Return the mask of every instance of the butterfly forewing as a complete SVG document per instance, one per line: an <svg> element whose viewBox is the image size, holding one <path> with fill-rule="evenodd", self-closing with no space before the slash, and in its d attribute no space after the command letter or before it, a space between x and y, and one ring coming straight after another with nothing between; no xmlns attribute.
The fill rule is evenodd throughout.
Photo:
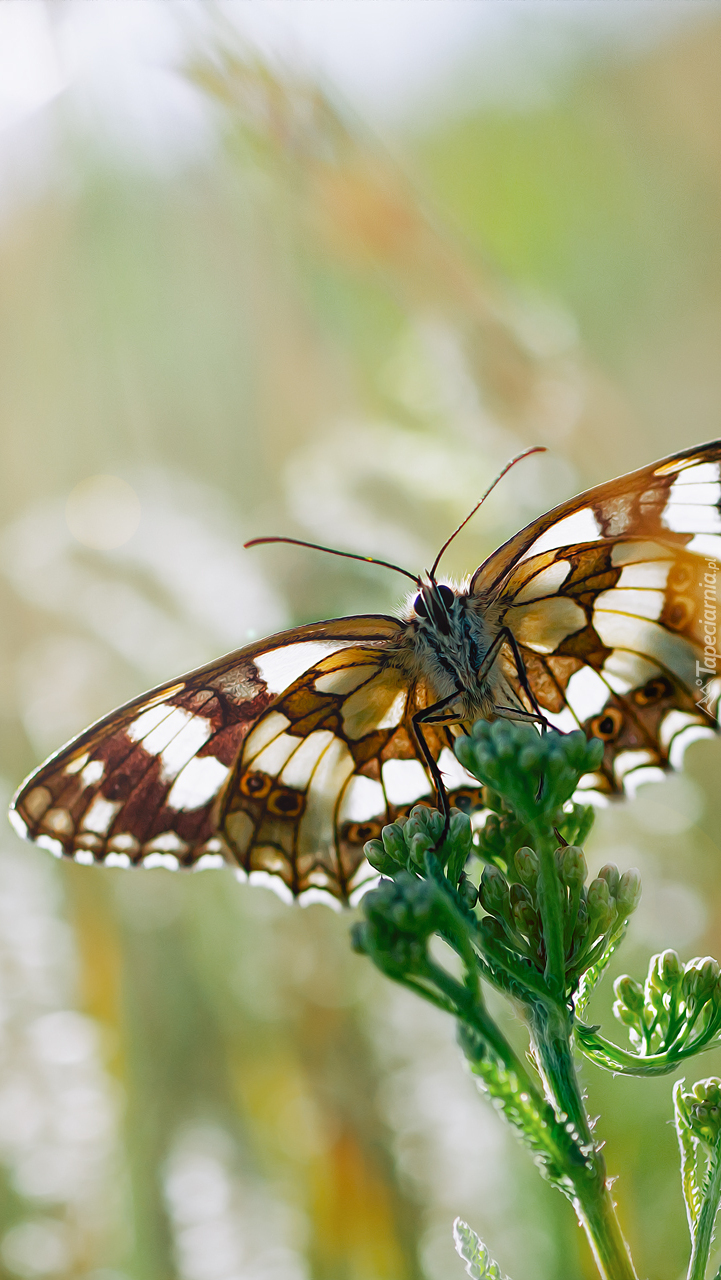
<svg viewBox="0 0 721 1280"><path fill-rule="evenodd" d="M398 623L394 619L368 617L299 628L248 647L135 700L89 729L59 752L26 781L13 802L12 818L18 830L57 853L116 865L193 865L209 853L216 862L229 855L217 833L215 812L219 797L248 733L298 673L329 653L354 645L360 639L382 648L397 633Z"/></svg>
<svg viewBox="0 0 721 1280"><path fill-rule="evenodd" d="M551 723L564 730L580 727L606 744L602 769L589 783L603 792L619 791L651 776L648 771L677 766L686 745L715 729L718 699L716 622L719 603L718 561L721 556L721 444L714 442L590 491L530 526L492 557L475 575L475 590L484 592L483 583L494 581L505 605L504 620L518 642L529 684L537 704ZM516 669L505 654L507 674L522 695ZM502 575L511 547L514 558Z"/></svg>

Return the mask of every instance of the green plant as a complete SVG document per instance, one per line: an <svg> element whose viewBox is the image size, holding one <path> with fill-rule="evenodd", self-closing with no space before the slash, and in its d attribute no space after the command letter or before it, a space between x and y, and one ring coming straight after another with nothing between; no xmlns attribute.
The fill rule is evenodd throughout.
<svg viewBox="0 0 721 1280"><path fill-rule="evenodd" d="M694 959L684 966L672 950L652 957L644 986L625 976L617 979L614 1012L629 1033L630 1049L619 1048L581 1020L588 1000L621 939L642 892L638 872L606 865L590 883L581 844L591 828L593 810L572 802L580 777L598 766L603 744L580 733L539 735L530 725L481 721L455 748L462 763L484 786L488 815L484 826L474 833L468 816L454 810L445 840L441 813L421 805L366 846L367 857L384 878L364 899L364 920L353 928L353 945L387 975L456 1017L459 1042L479 1085L529 1149L542 1175L570 1200L586 1232L601 1276L609 1280L630 1280L637 1275L617 1218L602 1151L586 1112L574 1064L573 1047L610 1072L643 1075L670 1073L686 1058L721 1041L721 971L714 959ZM721 1196L721 1080L705 1080L685 1093L682 1081L675 1089L675 1112L692 1249L688 1280L703 1280L708 1263L713 1225ZM530 1042L530 1065L521 1060L489 1013L483 992L484 982L506 995L524 1015ZM454 1227L456 1246L470 1276L497 1280L502 1273L472 1229L458 1219ZM438 959L431 940L440 938L457 956L456 973ZM483 867L478 887L469 874L475 858Z"/></svg>

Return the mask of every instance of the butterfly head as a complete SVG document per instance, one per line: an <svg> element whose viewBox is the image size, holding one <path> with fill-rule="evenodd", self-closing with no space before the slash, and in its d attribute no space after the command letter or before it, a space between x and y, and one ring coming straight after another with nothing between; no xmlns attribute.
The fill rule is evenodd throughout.
<svg viewBox="0 0 721 1280"><path fill-rule="evenodd" d="M454 606L457 597L456 593L449 585L436 583L434 579L430 579L424 583L419 581L420 590L413 603L413 609L416 617L429 621L435 628L443 634L449 634L451 628L450 624Z"/></svg>

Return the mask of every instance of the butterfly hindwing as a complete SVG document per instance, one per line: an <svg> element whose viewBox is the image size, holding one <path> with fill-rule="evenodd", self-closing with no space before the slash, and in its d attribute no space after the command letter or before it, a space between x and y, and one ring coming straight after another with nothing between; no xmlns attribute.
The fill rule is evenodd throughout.
<svg viewBox="0 0 721 1280"><path fill-rule="evenodd" d="M237 861L249 874L270 871L279 876L293 895L321 890L341 900L349 900L372 871L363 862L363 845L416 801L429 801L433 790L430 776L418 759L411 721L412 714L426 705L428 694L423 684L412 683L378 651L358 645L328 656L302 675L256 723L243 746L222 794L217 825ZM471 807L480 807L480 791L450 755L447 737L431 731L426 740L435 759L445 751L456 770L455 782L469 789L455 798Z"/></svg>

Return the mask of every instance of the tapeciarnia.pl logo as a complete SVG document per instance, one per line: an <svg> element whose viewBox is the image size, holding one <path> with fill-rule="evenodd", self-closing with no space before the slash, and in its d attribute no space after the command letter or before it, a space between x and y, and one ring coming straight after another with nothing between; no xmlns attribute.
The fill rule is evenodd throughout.
<svg viewBox="0 0 721 1280"><path fill-rule="evenodd" d="M701 691L697 699L697 704L709 710L709 705L715 695L705 677L716 675L718 659L717 648L717 602L716 583L719 564L714 560L707 560L707 571L703 576L704 600L704 612L701 620L704 639L703 662L696 660L696 684Z"/></svg>

